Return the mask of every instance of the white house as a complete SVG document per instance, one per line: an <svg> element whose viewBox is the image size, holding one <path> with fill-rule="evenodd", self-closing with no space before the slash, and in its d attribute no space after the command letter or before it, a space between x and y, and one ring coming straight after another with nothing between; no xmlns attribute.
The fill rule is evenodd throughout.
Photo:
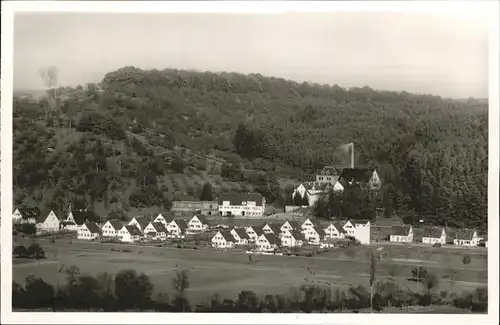
<svg viewBox="0 0 500 325"><path fill-rule="evenodd" d="M236 216L257 217L261 217L264 213L266 200L261 194L257 193L225 193L220 196L218 209L221 216Z"/></svg>
<svg viewBox="0 0 500 325"><path fill-rule="evenodd" d="M344 229L346 233L346 237L355 237L355 228L354 224L350 221L348 221L343 225L343 229Z"/></svg>
<svg viewBox="0 0 500 325"><path fill-rule="evenodd" d="M340 223L331 223L325 228L324 229L325 233L325 237L328 239L338 239L345 238L346 234L347 234L343 227Z"/></svg>
<svg viewBox="0 0 500 325"><path fill-rule="evenodd" d="M335 192L343 192L344 188L341 183L336 180L332 183L328 182L306 182L299 184L297 188L295 188L292 194L292 201L297 195L303 198L307 195L308 202L308 206L314 206L321 196L327 193L332 190ZM338 177L335 178L338 179Z"/></svg>
<svg viewBox="0 0 500 325"><path fill-rule="evenodd" d="M444 229L442 228L438 228L432 227L424 230L424 234L422 238L422 243L427 244L434 244L438 243L443 245L446 244L446 233Z"/></svg>
<svg viewBox="0 0 500 325"><path fill-rule="evenodd" d="M36 207L31 207L33 208L19 208L14 211L12 220L13 224L36 224L41 214L40 210Z"/></svg>
<svg viewBox="0 0 500 325"><path fill-rule="evenodd" d="M150 223L146 217L135 217L127 224L130 225L134 225L142 232L144 232L144 230L149 224Z"/></svg>
<svg viewBox="0 0 500 325"><path fill-rule="evenodd" d="M37 231L42 232L56 232L60 230L60 221L59 219L53 211L49 211L51 212L45 217L41 217L40 215L39 221L36 225Z"/></svg>
<svg viewBox="0 0 500 325"><path fill-rule="evenodd" d="M162 213L159 213L157 217L155 218L153 222L159 222L163 224L165 227L175 218L171 215L169 215L165 213L165 217Z"/></svg>
<svg viewBox="0 0 500 325"><path fill-rule="evenodd" d="M480 242L481 238L479 238L476 231L474 230L466 230L462 231L459 231L453 241L454 245L463 246L478 246L479 242Z"/></svg>
<svg viewBox="0 0 500 325"><path fill-rule="evenodd" d="M258 237L258 239L256 243L257 250L262 251L273 251L277 249L281 244L281 240L276 236L272 234L262 234L262 235Z"/></svg>
<svg viewBox="0 0 500 325"><path fill-rule="evenodd" d="M211 241L214 248L234 248L236 240L235 239L231 233L231 232L224 230L220 231L218 231L214 236Z"/></svg>
<svg viewBox="0 0 500 325"><path fill-rule="evenodd" d="M236 245L248 245L250 239L245 229L243 228L234 228L230 231L231 235L234 237Z"/></svg>
<svg viewBox="0 0 500 325"><path fill-rule="evenodd" d="M307 229L303 232L304 236L304 237L310 244L319 245L325 238L326 234L322 228L315 226L317 227L312 227Z"/></svg>
<svg viewBox="0 0 500 325"><path fill-rule="evenodd" d="M132 243L136 241L139 241L143 234L142 233L136 225L125 225L120 229L118 233L121 241L123 242Z"/></svg>
<svg viewBox="0 0 500 325"><path fill-rule="evenodd" d="M326 183L331 184L333 185L337 183L339 176L341 172L341 168L337 168L332 166L326 166L316 174L316 182L319 183Z"/></svg>
<svg viewBox="0 0 500 325"><path fill-rule="evenodd" d="M197 231L195 232L205 231L209 229L209 222L207 218L205 216L201 215L195 215L188 223L188 227L190 231Z"/></svg>
<svg viewBox="0 0 500 325"><path fill-rule="evenodd" d="M97 224L92 222L90 223L86 223L79 227L77 231L77 237L78 239L89 240L93 240L97 239L101 235L101 231L97 225Z"/></svg>
<svg viewBox="0 0 500 325"><path fill-rule="evenodd" d="M321 225L319 221L315 219L311 219L309 218L302 223L301 227L302 231L306 231L311 228L316 227L321 227Z"/></svg>
<svg viewBox="0 0 500 325"><path fill-rule="evenodd" d="M174 219L167 225L168 237L175 238L184 238L185 236L186 231L188 228L188 226L185 220L181 219Z"/></svg>
<svg viewBox="0 0 500 325"><path fill-rule="evenodd" d="M94 211L84 210L71 210L68 215L68 216L64 221L64 228L65 228L71 231L75 231L77 230L86 223L93 222L97 223L100 219L92 212Z"/></svg>
<svg viewBox="0 0 500 325"><path fill-rule="evenodd" d="M280 237L281 231L282 233L280 225L266 223L262 228L263 232L266 234L273 234L278 237Z"/></svg>
<svg viewBox="0 0 500 325"><path fill-rule="evenodd" d="M288 220L284 222L284 224L280 227L282 233L284 233L286 231L300 230L301 229L299 223L295 221L290 221Z"/></svg>
<svg viewBox="0 0 500 325"><path fill-rule="evenodd" d="M303 246L306 240L305 240L304 236L300 231L296 230L290 230L286 229L280 239L281 241L281 245L287 247L299 247Z"/></svg>
<svg viewBox="0 0 500 325"><path fill-rule="evenodd" d="M390 242L411 243L413 242L413 231L412 226L393 226L391 230L390 238Z"/></svg>
<svg viewBox="0 0 500 325"><path fill-rule="evenodd" d="M262 235L264 232L262 229L262 227L256 226L250 226L245 228L247 234L249 238L249 241L253 241L253 242L257 241L258 237Z"/></svg>
<svg viewBox="0 0 500 325"><path fill-rule="evenodd" d="M109 220L103 225L102 230L102 236L105 237L118 237L119 235L119 230L122 229L123 225L119 220Z"/></svg>
<svg viewBox="0 0 500 325"><path fill-rule="evenodd" d="M144 231L144 235L148 236L150 239L155 240L166 240L167 236L167 228L160 222L151 222L145 227Z"/></svg>

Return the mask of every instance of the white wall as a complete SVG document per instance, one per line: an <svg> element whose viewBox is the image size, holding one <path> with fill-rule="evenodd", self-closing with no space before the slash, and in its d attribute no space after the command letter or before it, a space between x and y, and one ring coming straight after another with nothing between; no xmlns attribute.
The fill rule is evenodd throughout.
<svg viewBox="0 0 500 325"><path fill-rule="evenodd" d="M55 232L60 230L60 222L59 220L53 211L52 210L42 224L41 223L37 224L37 228L41 231L51 232Z"/></svg>
<svg viewBox="0 0 500 325"><path fill-rule="evenodd" d="M355 239L359 241L360 243L361 244L366 245L370 244L370 226L369 224L365 225L360 224L356 224L355 227Z"/></svg>

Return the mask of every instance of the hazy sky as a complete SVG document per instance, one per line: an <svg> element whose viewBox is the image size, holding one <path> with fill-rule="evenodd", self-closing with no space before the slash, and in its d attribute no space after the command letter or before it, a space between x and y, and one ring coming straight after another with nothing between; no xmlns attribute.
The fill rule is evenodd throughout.
<svg viewBox="0 0 500 325"><path fill-rule="evenodd" d="M40 67L54 65L60 69L59 84L72 86L102 79L105 73L126 65L132 65L142 68L168 68L255 73L289 79L347 86L369 86L373 88L435 94L447 97L488 97L488 25L486 20L468 15L432 14L358 13L294 14L255 14L251 15L233 14L68 14L16 14L14 26L14 88L42 88L38 72Z"/></svg>

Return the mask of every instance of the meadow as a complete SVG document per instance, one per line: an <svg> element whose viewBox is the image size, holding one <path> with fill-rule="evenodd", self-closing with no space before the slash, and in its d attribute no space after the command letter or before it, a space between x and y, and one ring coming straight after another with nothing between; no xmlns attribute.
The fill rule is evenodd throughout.
<svg viewBox="0 0 500 325"><path fill-rule="evenodd" d="M63 284L66 276L62 267L77 266L83 273L94 275L103 272L114 274L123 269L134 269L139 273L143 272L150 276L156 292L173 293L171 282L176 272L180 270L188 270L190 286L187 292L188 298L195 303L206 301L212 294L217 293L222 298L233 298L242 290L251 290L260 296L270 293L287 293L303 284L311 284L343 289L360 284L367 287L369 280L369 255L373 247L355 247L330 251L314 257L278 256L257 256L258 263L251 263L247 255L237 251L219 252L208 249L180 249L168 247L152 247L118 244L104 244L96 242L71 242L60 240L53 243L46 240L37 240L46 252L47 259L29 262L17 260L13 260L13 281L23 284L26 276L33 274L54 285ZM445 248L395 246L391 245L375 252L389 252L389 256L377 261L377 280L391 280L413 291L422 291L422 284L406 280L411 276L411 269L418 265L437 275L440 280L436 291L460 292L487 285L487 255L485 250L472 249L468 250ZM32 240L16 238L14 245L29 245ZM472 263L463 265L462 259L465 254L471 255Z"/></svg>

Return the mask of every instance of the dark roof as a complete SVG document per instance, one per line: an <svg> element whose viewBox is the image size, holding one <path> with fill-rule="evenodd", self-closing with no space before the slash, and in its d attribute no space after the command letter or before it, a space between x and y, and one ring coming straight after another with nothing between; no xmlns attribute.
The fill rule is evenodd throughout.
<svg viewBox="0 0 500 325"><path fill-rule="evenodd" d="M314 218L309 218L305 220L301 225L302 226L308 219L313 225L314 226L321 227L321 222L318 220Z"/></svg>
<svg viewBox="0 0 500 325"><path fill-rule="evenodd" d="M161 233L162 232L166 233L168 232L166 228L163 224L164 223L158 222L153 222L150 224L152 224L157 233Z"/></svg>
<svg viewBox="0 0 500 325"><path fill-rule="evenodd" d="M220 230L220 234L224 237L224 239L229 242L234 242L235 240L234 236L229 232L231 231L225 230L221 231Z"/></svg>
<svg viewBox="0 0 500 325"><path fill-rule="evenodd" d="M200 221L203 224L209 225L210 223L207 217L202 215L196 215L196 216Z"/></svg>
<svg viewBox="0 0 500 325"><path fill-rule="evenodd" d="M249 226L253 229L257 236L259 236L263 234L264 232L262 228L262 226Z"/></svg>
<svg viewBox="0 0 500 325"><path fill-rule="evenodd" d="M339 181L342 183L348 183L352 182L359 183L368 183L368 182L371 178L375 170L374 168L344 168L341 173L339 177Z"/></svg>
<svg viewBox="0 0 500 325"><path fill-rule="evenodd" d="M276 235L272 234L264 234L265 237L271 245L276 244L278 245L281 244L281 241Z"/></svg>
<svg viewBox="0 0 500 325"><path fill-rule="evenodd" d="M37 207L33 207L29 208L18 208L19 211L21 215L22 219L28 219L33 218L37 220L41 214L41 212L39 208Z"/></svg>
<svg viewBox="0 0 500 325"><path fill-rule="evenodd" d="M155 219L161 214L164 219L167 223L170 223L173 219L174 221L175 217L172 213L168 212L164 212L166 213L159 213L156 217L155 216L153 220Z"/></svg>
<svg viewBox="0 0 500 325"><path fill-rule="evenodd" d="M221 204L225 201L229 201L231 206L232 205L236 205L238 206L242 204L242 202L254 201L258 207L263 205L263 201L264 199L262 195L258 193L239 193L233 192L231 193L224 193L220 195L219 200L219 204Z"/></svg>
<svg viewBox="0 0 500 325"><path fill-rule="evenodd" d="M274 234L277 235L281 233L281 226L277 224L267 224L271 229Z"/></svg>
<svg viewBox="0 0 500 325"><path fill-rule="evenodd" d="M135 219L139 225L140 225L142 230L144 230L149 224L148 218L144 217L136 217Z"/></svg>
<svg viewBox="0 0 500 325"><path fill-rule="evenodd" d="M186 230L188 227L188 226L185 220L183 219L175 219L175 221L177 225L180 229L182 231Z"/></svg>
<svg viewBox="0 0 500 325"><path fill-rule="evenodd" d="M314 189L314 190L319 191L324 191L331 187L331 184L329 183L308 182L306 182L302 183L302 184L306 189L308 192Z"/></svg>
<svg viewBox="0 0 500 325"><path fill-rule="evenodd" d="M337 230L340 233L346 233L345 229L344 229L342 224L340 223L333 223L333 225Z"/></svg>
<svg viewBox="0 0 500 325"><path fill-rule="evenodd" d="M249 237L244 228L235 228L233 229L241 239L249 239Z"/></svg>
<svg viewBox="0 0 500 325"><path fill-rule="evenodd" d="M325 237L326 234L323 228L321 227L320 227L317 226L313 227L317 234L321 237Z"/></svg>
<svg viewBox="0 0 500 325"><path fill-rule="evenodd" d="M299 223L296 221L286 220L284 224L283 225L287 222L288 222L288 223L293 229L297 229L300 228Z"/></svg>
<svg viewBox="0 0 500 325"><path fill-rule="evenodd" d="M300 240L305 241L305 237L304 237L303 233L297 230L293 230L290 232L291 234L295 239L296 240Z"/></svg>
<svg viewBox="0 0 500 325"><path fill-rule="evenodd" d="M118 220L108 220L108 221L115 230L120 230L123 226L122 222Z"/></svg>
<svg viewBox="0 0 500 325"><path fill-rule="evenodd" d="M92 222L84 224L91 233L96 233L101 234L101 230L97 225L96 223Z"/></svg>
<svg viewBox="0 0 500 325"><path fill-rule="evenodd" d="M43 211L45 212L41 212L38 216L36 220L37 223L43 223L45 221L52 211ZM56 213L56 217L59 219L57 216L57 214ZM54 213L55 215L55 212Z"/></svg>
<svg viewBox="0 0 500 325"><path fill-rule="evenodd" d="M70 221L62 221L61 224L63 226L72 225L76 225L74 222Z"/></svg>
<svg viewBox="0 0 500 325"><path fill-rule="evenodd" d="M391 235L400 236L407 236L409 232L410 228L410 226L392 226L391 229Z"/></svg>
<svg viewBox="0 0 500 325"><path fill-rule="evenodd" d="M472 240L473 235L475 231L474 230L470 230L466 229L464 230L460 230L455 232L454 235L454 239L463 240Z"/></svg>
<svg viewBox="0 0 500 325"><path fill-rule="evenodd" d="M341 172L341 168L339 168L331 166L325 166L323 169L318 172L318 175L334 176L338 176Z"/></svg>
<svg viewBox="0 0 500 325"><path fill-rule="evenodd" d="M139 229L136 225L126 225L125 227L128 232L133 236L138 236L142 235L141 231Z"/></svg>
<svg viewBox="0 0 500 325"><path fill-rule="evenodd" d="M77 225L81 225L87 222L94 222L98 221L98 217L95 215L93 211L87 210L73 210L71 212Z"/></svg>
<svg viewBox="0 0 500 325"><path fill-rule="evenodd" d="M433 227L429 228L426 228L424 231L423 237L434 238L440 238L442 234L443 229L442 228L438 228Z"/></svg>

